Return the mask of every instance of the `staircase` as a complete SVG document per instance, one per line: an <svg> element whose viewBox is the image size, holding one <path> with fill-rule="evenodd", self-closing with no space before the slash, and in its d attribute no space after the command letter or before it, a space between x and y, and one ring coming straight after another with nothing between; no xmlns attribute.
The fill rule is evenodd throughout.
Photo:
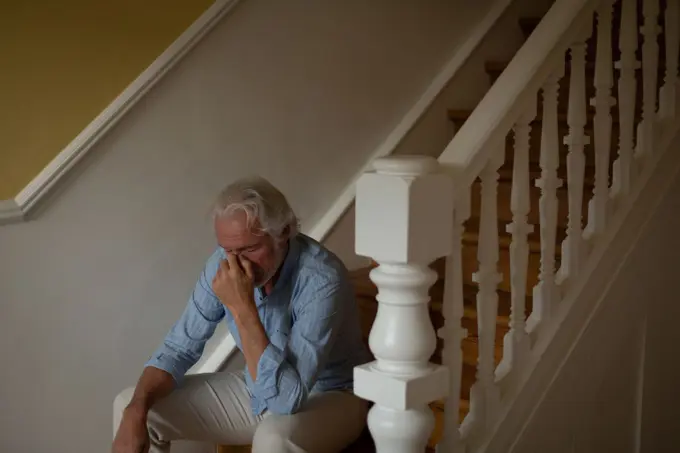
<svg viewBox="0 0 680 453"><path fill-rule="evenodd" d="M361 312L364 337L370 342L377 361L355 370L355 393L375 402L366 432L346 452L397 451L394 446L407 438L414 443L397 448L399 452L421 451L418 441L428 434L427 451L481 451L498 430L568 310L578 298L583 284L611 241L678 130L680 108L677 72L680 36L680 0L557 0L544 18L528 17L518 21L527 41L511 62L488 61L484 67L493 85L475 111L449 110L448 117L457 132L437 163L422 160L384 159L357 186L357 253L374 258L373 266L351 272ZM408 219L403 235L384 233L394 218ZM451 193L442 193L442 173L451 176ZM384 387L395 384L395 400L385 397ZM438 335L435 348L428 345L432 326ZM427 312L433 326L425 325L418 316ZM401 427L420 425L405 435ZM429 413L434 414L434 430L428 423ZM453 219L442 207L453 207ZM425 221L410 215L427 215ZM442 243L440 251L430 244Z"/></svg>
<svg viewBox="0 0 680 453"><path fill-rule="evenodd" d="M429 289L429 315L439 338L430 362L447 366L453 379L449 393L459 396L457 404L441 399L428 404L435 417L435 427L427 442L429 450L439 443L443 451L477 451L496 428L504 399L511 401L536 359L532 354L554 315L560 298L566 304L578 278L588 278L580 272L618 211L622 211L636 179L641 180L651 155L661 154L677 129L678 2L674 1L630 0L614 1L571 2L576 11L567 16L568 2L556 2L547 22L570 21L569 40L561 44L562 61L551 57L539 70L542 80L528 80L535 90L525 89L507 112L490 129L469 111L449 110L448 117L458 131L485 130L489 135L486 144L475 149L478 160L472 151L466 158L457 156L466 144L483 144L470 139L477 131L462 138L456 135L438 162L454 177L457 207L453 225L454 241L452 253L428 264L438 277ZM374 266L351 273L361 309L366 341L376 318L378 290L368 274L382 261L377 257ZM485 67L492 84L505 75L504 85L509 85L521 66L502 61L488 61ZM407 172L408 163L393 173L386 163L383 170L376 168L376 175L391 175L406 182L429 172ZM542 18L527 17L518 21L527 41L540 24ZM493 111L494 97L503 91L495 84L476 110ZM461 339L460 355L448 359L443 338ZM357 237L370 219L378 220L366 211L357 213ZM529 53L521 54L548 33L546 25L514 60L529 59ZM474 405L474 384L480 400L477 413L465 419ZM358 381L359 394L370 394L373 390ZM391 298L394 288L381 281L390 293L383 298ZM494 147L494 133L505 141ZM447 280L454 280L459 272L460 284L452 281L447 291ZM408 258L407 263L417 269L419 262ZM420 201L410 198L407 205L417 205ZM397 345L392 345L392 355L398 355ZM457 410L450 418L445 408ZM376 451L366 447L350 451ZM395 260L383 258L390 267ZM449 437L442 447L443 433ZM481 331L489 332L483 342ZM367 187L363 196L372 197Z"/></svg>
<svg viewBox="0 0 680 453"><path fill-rule="evenodd" d="M461 423L469 409L470 390L475 380L479 345L476 299L478 287L472 276L477 267L481 209L481 182L479 178L472 185L471 216L467 222L463 242L464 310L461 326L468 332L462 342L463 362L459 417ZM503 339L509 330L511 301L510 256L511 235L506 230L506 226L513 221L511 205L514 142L512 133L507 135L506 142L506 160L499 170L497 206L498 214L499 258L499 271L504 276L498 287L498 309L495 331L494 363L498 366L503 356ZM362 315L362 325L366 343L378 308L376 299L377 289L368 276L373 266L351 272L352 278ZM541 122L538 114L538 119L533 121L529 145L530 206L528 222L533 225L539 225L539 206L540 190L535 183L541 176L540 153ZM445 258L440 258L430 265L436 271L438 278L429 293L431 299L429 311L435 329L439 331L444 325L443 307ZM568 214L568 189L566 185L557 190L559 210L557 218L556 253L556 265L558 268L562 242L566 237ZM527 281L527 289L532 288L538 284L541 245L539 230L528 234L529 251ZM569 127L567 122L569 74L560 82L561 94L558 101L559 136L566 135ZM437 419L435 431L427 444L432 449L440 440L443 427L444 404L441 400L429 404ZM585 180L584 191L592 194L595 170L594 154L586 152ZM587 86L592 87L594 83L595 47L593 36L587 41L591 51L587 52ZM485 68L491 83L495 82L509 62L487 61ZM448 117L458 131L473 112L462 110L449 110ZM559 161L558 178L567 181L566 162L569 147L562 145L559 149ZM526 40L534 30L541 18L530 17L518 20ZM439 339L431 361L442 365L443 340ZM588 126L585 133L592 137L592 123L595 110L591 107L588 111ZM528 291L526 298L526 316L531 315L533 295ZM587 200L583 198L583 219L587 221ZM616 141L611 142L612 163L616 155ZM642 117L638 108L635 119L637 125ZM613 134L617 137L618 125L615 121ZM638 78L638 91L641 92L641 82ZM594 93L589 92L587 96L592 97ZM541 110L540 102L536 109Z"/></svg>

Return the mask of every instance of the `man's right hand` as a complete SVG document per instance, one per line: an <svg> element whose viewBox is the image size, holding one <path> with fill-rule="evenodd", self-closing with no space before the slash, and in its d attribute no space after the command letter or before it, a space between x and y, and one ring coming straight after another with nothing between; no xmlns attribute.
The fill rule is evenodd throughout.
<svg viewBox="0 0 680 453"><path fill-rule="evenodd" d="M125 410L118 430L114 439L112 449L112 453L147 453L149 450L149 437L146 420L146 413L143 409L132 406L128 406Z"/></svg>

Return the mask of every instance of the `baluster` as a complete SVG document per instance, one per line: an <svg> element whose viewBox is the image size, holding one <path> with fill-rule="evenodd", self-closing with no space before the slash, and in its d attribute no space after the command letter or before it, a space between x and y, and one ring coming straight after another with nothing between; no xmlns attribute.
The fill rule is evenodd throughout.
<svg viewBox="0 0 680 453"><path fill-rule="evenodd" d="M461 343L468 333L460 326L464 311L464 296L462 263L462 240L465 228L464 224L470 215L470 189L456 193L452 237L453 253L447 257L446 265L443 310L445 325L439 331L439 336L444 340L443 363L449 370L449 395L445 402L444 425L443 437L437 449L443 452L458 451L461 444L459 425L460 399L461 390L463 357Z"/></svg>
<svg viewBox="0 0 680 453"><path fill-rule="evenodd" d="M602 234L606 226L607 214L607 204L609 197L609 163L611 147L611 136L612 126L611 107L615 105L616 101L611 95L611 90L613 86L613 69L611 36L612 4L611 0L606 0L601 2L597 15L597 32L596 63L594 79L595 95L591 100L591 104L596 110L594 119L595 173L593 196L589 203L588 225L585 233L588 238Z"/></svg>
<svg viewBox="0 0 680 453"><path fill-rule="evenodd" d="M564 138L564 144L568 146L567 162L568 196L568 215L567 236L562 247L562 263L558 277L559 282L576 276L583 258L584 252L582 230L582 216L584 175L585 171L585 160L584 147L590 143L589 138L584 131L587 120L586 104L585 61L586 48L585 39L571 45L569 98L567 123L569 127L569 133Z"/></svg>
<svg viewBox="0 0 680 453"><path fill-rule="evenodd" d="M510 250L511 299L510 329L505 336L503 342L503 358L496 371L496 377L503 380L503 386L515 386L514 378L529 358L531 342L527 333L525 319L529 249L528 235L533 232L533 226L527 221L531 206L530 198L529 149L530 145L531 123L536 115L536 98L532 97L529 110L522 115L514 127L514 139L513 170L511 196L511 209L513 216L512 223L506 226L506 231L512 235Z"/></svg>
<svg viewBox="0 0 680 453"><path fill-rule="evenodd" d="M470 413L464 423L463 430L467 431L466 425L470 423L474 432L470 434L476 438L479 434L491 432L497 419L500 402L500 391L495 381L495 369L494 351L498 301L497 288L502 279L502 274L498 272L499 249L497 203L498 170L504 160L504 142L498 145L498 151L481 173L481 206L478 251L478 270L472 277L479 287L476 301L478 324L479 347L476 380L471 389L470 396Z"/></svg>
<svg viewBox="0 0 680 453"><path fill-rule="evenodd" d="M408 453L423 452L434 425L434 417L427 403L447 396L448 388L448 368L428 363L436 345L436 336L428 311L428 290L437 278L436 273L426 264L451 253L451 233L453 226L453 183L448 174L440 173L437 161L429 157L402 156L378 159L374 162L375 171L364 174L357 183L356 210L356 252L373 258L380 265L371 271L370 278L377 285L379 309L369 337L369 345L376 361L354 368L354 393L376 403L369 412L368 425L379 453Z"/></svg>
<svg viewBox="0 0 680 453"><path fill-rule="evenodd" d="M637 88L635 72L641 66L635 57L638 44L637 29L637 17L636 0L622 0L622 7L619 37L620 58L615 67L619 70L618 89L619 121L619 132L618 155L614 165L612 195L617 198L624 197L629 193L632 181L632 163L634 148L634 126Z"/></svg>
<svg viewBox="0 0 680 453"><path fill-rule="evenodd" d="M541 189L541 195L539 201L541 261L539 275L539 281L533 291L533 310L527 322L527 329L530 334L537 332L541 323L547 321L551 316L559 299L559 291L556 283L555 266L556 243L557 237L558 204L557 189L561 187L563 181L556 176L559 165L558 101L559 83L564 74L564 65L563 60L557 69L549 78L543 88L542 120L540 154L541 177L534 184Z"/></svg>
<svg viewBox="0 0 680 453"><path fill-rule="evenodd" d="M642 50L643 103L642 108L642 120L638 126L638 137L636 153L636 158L642 158L653 153L654 143L653 144L656 116L657 87L658 77L658 47L657 36L661 30L658 24L659 5L657 0L643 0L643 8L644 24L641 30L644 40Z"/></svg>
<svg viewBox="0 0 680 453"><path fill-rule="evenodd" d="M665 73L664 84L660 92L660 116L664 119L673 119L677 115L678 95L677 91L678 77L678 55L680 51L680 23L679 25L680 13L679 0L666 0L665 23L664 29L666 49L666 69Z"/></svg>

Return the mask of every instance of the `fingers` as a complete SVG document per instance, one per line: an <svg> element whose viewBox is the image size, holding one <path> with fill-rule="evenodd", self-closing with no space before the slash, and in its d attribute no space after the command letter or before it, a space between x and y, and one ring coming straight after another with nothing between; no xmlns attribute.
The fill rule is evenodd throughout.
<svg viewBox="0 0 680 453"><path fill-rule="evenodd" d="M228 276L232 278L238 277L241 274L245 274L251 282L254 277L253 266L251 262L246 258L240 255L234 254L229 254L225 260L220 261L218 270L213 280L213 284L219 279Z"/></svg>
<svg viewBox="0 0 680 453"><path fill-rule="evenodd" d="M231 254L227 255L227 263L228 271L232 271L230 272L236 271L241 269L241 267L239 263L238 255L234 254Z"/></svg>
<svg viewBox="0 0 680 453"><path fill-rule="evenodd" d="M219 263L217 271L213 278L212 283L212 287L214 288L216 284L223 276L228 274L229 270L229 264L227 260L220 260Z"/></svg>
<svg viewBox="0 0 680 453"><path fill-rule="evenodd" d="M244 257L239 257L239 261L247 277L252 281L253 279L253 268L252 264L248 259Z"/></svg>

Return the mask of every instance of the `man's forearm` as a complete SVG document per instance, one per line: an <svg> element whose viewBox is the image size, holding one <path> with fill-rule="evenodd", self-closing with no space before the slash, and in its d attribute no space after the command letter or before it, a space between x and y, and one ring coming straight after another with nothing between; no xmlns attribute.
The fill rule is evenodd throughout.
<svg viewBox="0 0 680 453"><path fill-rule="evenodd" d="M256 310L247 310L235 316L235 320L241 340L244 355L249 373L254 382L257 378L257 370L259 361L262 354L269 344L269 340L262 324Z"/></svg>
<svg viewBox="0 0 680 453"><path fill-rule="evenodd" d="M171 393L175 386L175 381L171 374L165 371L148 365L144 370L138 381L132 398L128 406L128 408L145 416L155 402Z"/></svg>

